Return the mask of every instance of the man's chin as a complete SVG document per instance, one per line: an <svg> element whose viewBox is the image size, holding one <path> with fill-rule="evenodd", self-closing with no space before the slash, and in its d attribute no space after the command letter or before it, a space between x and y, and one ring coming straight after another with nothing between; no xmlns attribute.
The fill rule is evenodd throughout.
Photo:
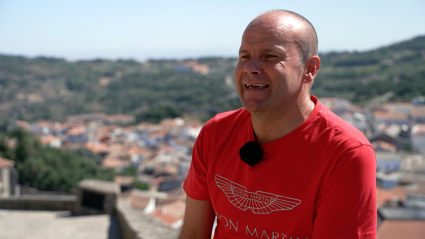
<svg viewBox="0 0 425 239"><path fill-rule="evenodd" d="M264 107L258 106L259 105L255 106L249 105L244 105L244 108L251 113L259 113L264 111L265 110Z"/></svg>

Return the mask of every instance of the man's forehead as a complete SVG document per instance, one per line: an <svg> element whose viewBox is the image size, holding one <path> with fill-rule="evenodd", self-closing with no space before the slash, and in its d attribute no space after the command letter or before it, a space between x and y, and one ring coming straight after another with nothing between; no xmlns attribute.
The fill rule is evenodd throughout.
<svg viewBox="0 0 425 239"><path fill-rule="evenodd" d="M275 30L277 29L258 26L253 26L246 29L242 37L242 42L241 47L242 49L244 45L248 47L250 45L254 45L263 46L272 50L278 48L284 48L289 47L289 43L296 43L297 40L292 31Z"/></svg>

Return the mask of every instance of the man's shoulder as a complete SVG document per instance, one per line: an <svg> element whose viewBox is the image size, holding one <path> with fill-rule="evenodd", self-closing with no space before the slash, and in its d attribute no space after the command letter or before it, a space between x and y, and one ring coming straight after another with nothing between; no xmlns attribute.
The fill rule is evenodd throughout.
<svg viewBox="0 0 425 239"><path fill-rule="evenodd" d="M246 110L243 108L241 108L236 110L220 113L215 116L206 123L204 127L218 127L222 130L226 128L231 127L236 123L246 119L250 117L250 113Z"/></svg>
<svg viewBox="0 0 425 239"><path fill-rule="evenodd" d="M235 129L235 126L239 126L243 123L247 123L250 118L250 113L243 108L239 108L241 109L221 113L217 114L204 125L201 132L201 136L212 138L209 140L217 140L224 137L233 129Z"/></svg>
<svg viewBox="0 0 425 239"><path fill-rule="evenodd" d="M242 107L242 108L236 110L230 111L225 112L217 114L214 118L218 121L224 121L237 119L241 117L242 116L246 116L250 114L246 109Z"/></svg>
<svg viewBox="0 0 425 239"><path fill-rule="evenodd" d="M356 145L360 146L361 145L370 145L370 143L364 134L352 125L346 121L341 118L326 107L326 106L322 105L322 109L320 113L321 117L323 120L321 127L332 135L332 141L338 144L345 142L345 144L349 144L354 147Z"/></svg>

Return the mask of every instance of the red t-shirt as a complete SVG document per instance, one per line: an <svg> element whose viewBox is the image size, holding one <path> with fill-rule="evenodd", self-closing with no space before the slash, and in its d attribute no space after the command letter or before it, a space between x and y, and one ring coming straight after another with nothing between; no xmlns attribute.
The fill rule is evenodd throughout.
<svg viewBox="0 0 425 239"><path fill-rule="evenodd" d="M376 203L375 182L376 162L373 148L363 134L333 113L312 96L316 106L306 121L289 134L279 139L261 146L263 150L263 160L254 166L249 166L239 158L239 149L246 143L254 140L250 113L244 109L219 114L205 124L195 144L191 167L183 187L189 197L199 200L211 200L217 217L217 225L214 238L220 238L317 239L325 239L376 238Z"/></svg>

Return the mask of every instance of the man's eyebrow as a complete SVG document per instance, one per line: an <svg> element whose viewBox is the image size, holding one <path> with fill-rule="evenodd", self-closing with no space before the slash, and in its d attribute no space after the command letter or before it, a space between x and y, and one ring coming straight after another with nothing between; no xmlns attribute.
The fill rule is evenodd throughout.
<svg viewBox="0 0 425 239"><path fill-rule="evenodd" d="M277 52L277 49L264 49L263 51L267 53L272 53Z"/></svg>

